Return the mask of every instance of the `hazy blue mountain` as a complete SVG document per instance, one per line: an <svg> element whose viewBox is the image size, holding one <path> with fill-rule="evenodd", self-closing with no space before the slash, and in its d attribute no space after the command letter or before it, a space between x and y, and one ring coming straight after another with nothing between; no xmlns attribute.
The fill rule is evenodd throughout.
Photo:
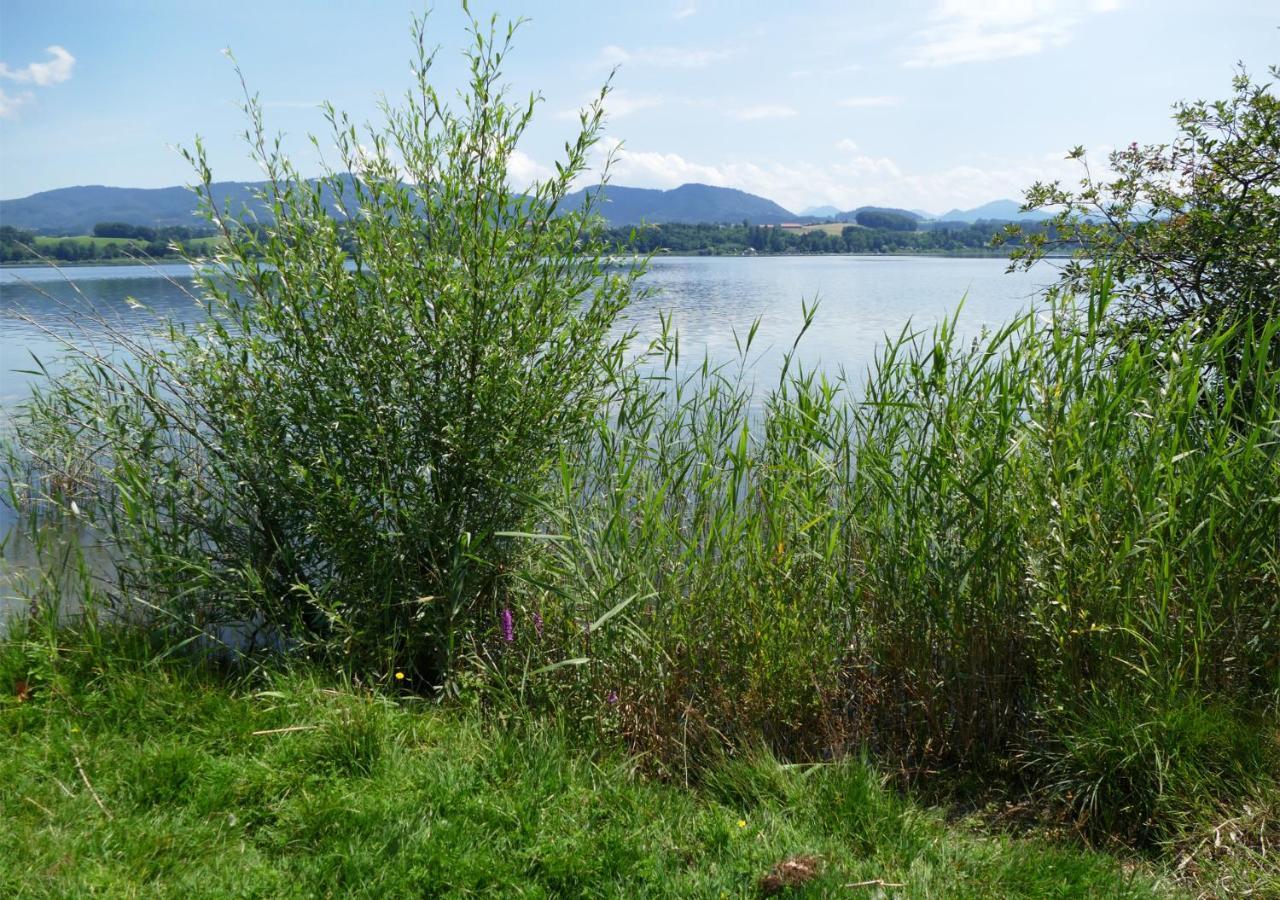
<svg viewBox="0 0 1280 900"><path fill-rule="evenodd" d="M63 188L37 193L25 198L0 201L0 224L47 233L76 234L89 233L95 224L108 221L150 226L194 226L203 224L195 215L197 203L195 195L185 187L150 189L122 188L95 185ZM214 186L221 201L242 202L249 200L249 185L227 181Z"/></svg>
<svg viewBox="0 0 1280 900"><path fill-rule="evenodd" d="M983 220L1016 221L1020 220L1037 221L1049 218L1049 214L1040 211L1025 213L1020 212L1020 202L1004 199L990 202L968 210L954 209L937 218L947 221L961 221L971 223Z"/></svg>
<svg viewBox="0 0 1280 900"><path fill-rule="evenodd" d="M647 189L608 185L604 190L604 201L596 209L613 226L635 225L642 223L708 223L737 224L746 220L754 224L777 224L798 219L796 215L770 200L735 189L698 184L686 184L670 190ZM594 187L570 194L564 205L570 209L577 209Z"/></svg>
<svg viewBox="0 0 1280 900"><path fill-rule="evenodd" d="M809 207L801 211L800 215L804 217L823 218L831 218L839 215L841 211L836 207L829 205L815 206Z"/></svg>
<svg viewBox="0 0 1280 900"><path fill-rule="evenodd" d="M208 224L198 216L196 195L186 187L171 187L154 189L124 188L93 185L63 188L37 193L24 198L0 201L0 224L51 234L87 234L99 223L116 222L149 226L203 226ZM210 186L218 205L233 213L247 205L255 214L262 215L265 208L253 198L253 191L262 187L264 182L217 182ZM331 190L326 189L326 204L332 210L336 208Z"/></svg>

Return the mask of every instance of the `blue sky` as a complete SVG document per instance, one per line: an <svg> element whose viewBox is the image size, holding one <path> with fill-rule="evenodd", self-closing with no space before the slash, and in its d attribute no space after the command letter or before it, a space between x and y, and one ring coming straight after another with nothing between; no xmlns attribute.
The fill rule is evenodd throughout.
<svg viewBox="0 0 1280 900"><path fill-rule="evenodd" d="M514 92L541 91L545 101L513 167L513 180L529 180L548 170L573 127L572 113L617 66L608 139L624 143L614 183L663 188L693 181L743 188L788 206L887 204L937 211L1015 196L1035 178L1075 175L1061 157L1075 143L1101 154L1111 146L1170 138L1169 106L1181 98L1226 96L1237 60L1259 75L1280 58L1280 6L1273 0L813 0L801 3L712 0L649 0L643 3L512 0L472 4L476 12L527 16L507 72ZM389 0L218 0L0 0L0 198L76 184L158 187L189 182L191 173L172 147L205 138L217 179L258 177L238 138L237 82L221 49L230 46L304 172L317 162L304 135L325 130L316 104L327 99L361 119L376 119L379 95L397 96L408 86L408 19L424 4ZM429 30L441 47L437 72L444 87L459 84L463 17L452 0L438 0Z"/></svg>

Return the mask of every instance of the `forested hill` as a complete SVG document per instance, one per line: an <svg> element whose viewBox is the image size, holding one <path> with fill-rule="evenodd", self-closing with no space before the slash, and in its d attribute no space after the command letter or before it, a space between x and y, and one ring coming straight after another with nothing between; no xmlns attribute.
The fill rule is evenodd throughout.
<svg viewBox="0 0 1280 900"><path fill-rule="evenodd" d="M179 186L155 189L124 188L94 185L63 188L37 193L24 198L0 201L0 220L4 225L46 234L89 234L98 222L124 222L150 227L192 226L199 224L196 217L197 198L188 188ZM252 183L224 182L213 185L220 202L230 202L233 207L251 200Z"/></svg>
<svg viewBox="0 0 1280 900"><path fill-rule="evenodd" d="M596 208L611 226L637 225L642 223L723 224L749 222L756 225L779 224L795 220L798 216L772 201L740 190L701 184L686 184L670 190L633 188L611 185L604 188L604 201ZM588 188L570 195L564 203L568 209L577 209L596 188Z"/></svg>

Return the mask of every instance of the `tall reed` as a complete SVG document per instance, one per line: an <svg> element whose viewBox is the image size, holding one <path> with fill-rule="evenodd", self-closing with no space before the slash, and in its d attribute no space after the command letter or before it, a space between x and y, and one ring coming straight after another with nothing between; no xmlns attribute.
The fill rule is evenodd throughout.
<svg viewBox="0 0 1280 900"><path fill-rule="evenodd" d="M1111 803L1096 790L1108 777L1082 739L1109 710L1128 710L1124 736L1164 727L1164 746L1112 748L1148 782L1163 778L1153 754L1189 752L1214 790L1259 771L1267 739L1239 724L1274 719L1280 683L1280 374L1265 365L1280 324L1270 320L1248 336L1262 390L1245 392L1219 376L1221 356L1241 338L1232 328L1119 341L1102 335L1110 288L1100 280L1078 306L1060 300L968 342L952 319L925 333L906 330L888 342L861 388L789 366L756 406L740 373L705 365L682 375L670 351L661 378L637 379L586 450L565 455L549 538L524 571L527 613L547 622L546 636L506 648L524 672L538 668L560 705L570 702L670 766L763 737L784 753L812 756L861 742L891 753L908 768L949 764L984 770L1015 768L1096 809ZM1117 818L1138 829L1162 794L1154 795ZM1224 716L1220 737L1204 741L1204 716Z"/></svg>

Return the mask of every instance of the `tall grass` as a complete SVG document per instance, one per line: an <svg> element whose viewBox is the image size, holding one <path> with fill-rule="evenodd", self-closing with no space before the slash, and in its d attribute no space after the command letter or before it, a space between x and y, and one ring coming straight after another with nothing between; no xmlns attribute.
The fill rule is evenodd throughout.
<svg viewBox="0 0 1280 900"><path fill-rule="evenodd" d="M886 345L859 394L848 382L788 368L755 412L742 379L705 366L682 377L638 381L588 449L564 459L552 531L524 575L527 613L546 623L540 638L530 630L504 650L522 672L541 668L557 704L569 698L673 770L762 736L784 755L832 753L857 742L889 752L910 770L946 765L1025 775L1106 827L1145 836L1237 792L1274 762L1280 658L1280 375L1263 364L1280 324L1268 321L1249 337L1263 389L1246 393L1219 377L1221 355L1241 337L1230 329L1116 342L1098 333L1107 313L1107 284L1077 307L1060 302L967 343L948 320L929 333L904 332Z"/></svg>

